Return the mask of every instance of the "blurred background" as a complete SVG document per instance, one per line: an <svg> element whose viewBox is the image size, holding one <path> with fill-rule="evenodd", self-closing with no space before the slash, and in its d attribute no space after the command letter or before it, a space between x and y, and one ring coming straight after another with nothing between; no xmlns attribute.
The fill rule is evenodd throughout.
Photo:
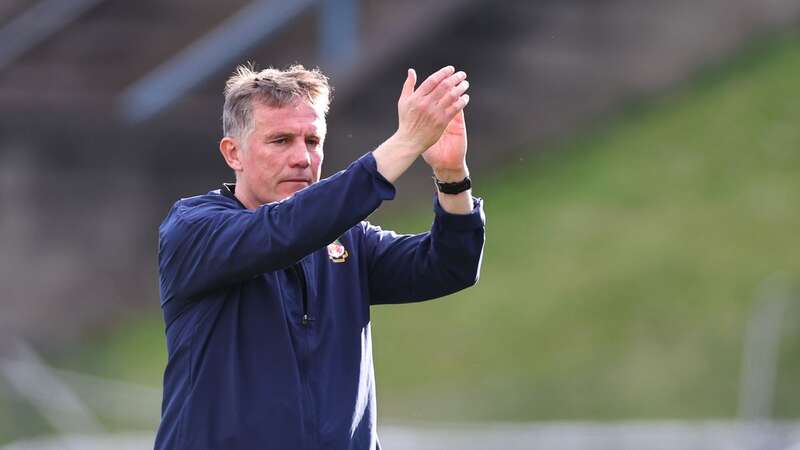
<svg viewBox="0 0 800 450"><path fill-rule="evenodd" d="M229 0L0 0L0 449L150 449L158 421L166 354L156 275L157 226L176 199L213 190L232 177L218 152L223 84L237 64L252 61L260 68L298 63L324 69L334 87L324 170L329 175L377 145L396 128L396 100L408 66L423 76L448 63L468 72L472 88L467 114L474 193L486 199L487 237L481 282L474 288L430 303L372 308L381 442L388 449L492 448L637 449L800 449L800 42L800 3L796 0L434 0ZM397 199L384 205L370 220L402 232L426 231L432 218L430 177L421 162L399 182Z"/></svg>

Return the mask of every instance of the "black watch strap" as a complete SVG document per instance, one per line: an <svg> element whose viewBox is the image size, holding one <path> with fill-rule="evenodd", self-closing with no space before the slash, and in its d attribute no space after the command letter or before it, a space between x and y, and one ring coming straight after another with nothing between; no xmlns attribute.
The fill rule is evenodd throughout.
<svg viewBox="0 0 800 450"><path fill-rule="evenodd" d="M470 176L466 176L464 179L458 182L443 182L434 177L433 178L438 191L445 194L452 194L450 195L458 194L467 190L472 187Z"/></svg>

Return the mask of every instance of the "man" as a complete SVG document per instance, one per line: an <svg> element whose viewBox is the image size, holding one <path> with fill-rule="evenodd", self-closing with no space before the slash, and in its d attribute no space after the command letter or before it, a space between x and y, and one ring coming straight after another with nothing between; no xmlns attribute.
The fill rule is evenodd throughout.
<svg viewBox="0 0 800 450"><path fill-rule="evenodd" d="M416 73L410 69L398 103L399 125L396 134L340 172L320 181L330 88L324 75L295 65L285 71L270 69L257 72L241 67L226 85L221 153L236 176L236 184L176 202L159 229L159 265L161 298L169 357L164 377L162 420L155 442L155 449L228 450L377 449L375 387L372 360L369 306L377 304L420 301L440 297L472 285L477 281L484 239L483 202L472 197L465 158L467 146L463 109L468 103L466 74L448 66L438 71L416 87ZM420 154L432 168L439 191L434 203L435 219L430 233L397 236L363 220L395 192L393 184Z"/></svg>

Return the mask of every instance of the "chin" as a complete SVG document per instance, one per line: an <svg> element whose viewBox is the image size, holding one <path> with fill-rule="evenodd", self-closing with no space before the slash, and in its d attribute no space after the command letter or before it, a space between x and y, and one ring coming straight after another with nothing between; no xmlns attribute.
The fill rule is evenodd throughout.
<svg viewBox="0 0 800 450"><path fill-rule="evenodd" d="M280 201L285 200L289 198L301 189L296 189L286 192L282 192L277 194L278 199L277 197L276 201Z"/></svg>

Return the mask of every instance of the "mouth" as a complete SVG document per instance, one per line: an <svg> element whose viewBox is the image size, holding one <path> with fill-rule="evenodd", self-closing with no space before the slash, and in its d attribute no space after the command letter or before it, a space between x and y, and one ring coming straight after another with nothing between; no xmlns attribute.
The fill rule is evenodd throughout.
<svg viewBox="0 0 800 450"><path fill-rule="evenodd" d="M280 182L285 183L302 183L308 185L312 184L310 180L306 178L291 178L289 179L285 179Z"/></svg>

